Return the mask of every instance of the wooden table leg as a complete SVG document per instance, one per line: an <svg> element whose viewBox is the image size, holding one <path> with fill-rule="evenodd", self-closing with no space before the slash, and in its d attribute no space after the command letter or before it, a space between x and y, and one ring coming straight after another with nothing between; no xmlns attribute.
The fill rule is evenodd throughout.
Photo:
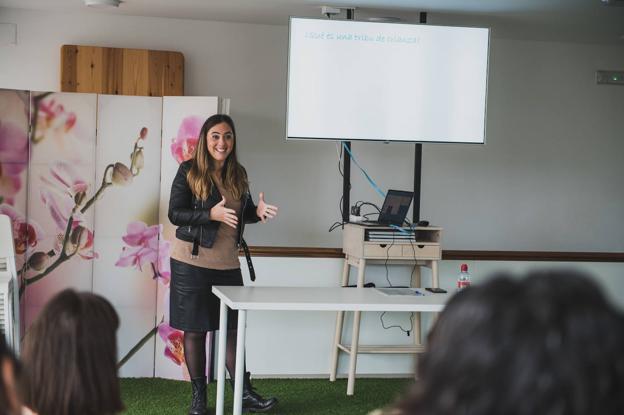
<svg viewBox="0 0 624 415"><path fill-rule="evenodd" d="M347 388L347 395L354 395L354 388L356 368L357 360L359 337L360 319L361 311L355 311L354 314L351 347L349 370Z"/></svg>
<svg viewBox="0 0 624 415"><path fill-rule="evenodd" d="M421 330L421 313L416 311L413 315L413 337L415 345L422 345ZM411 287L420 288L422 287L420 267L417 263L414 270L412 276L411 283Z"/></svg>
<svg viewBox="0 0 624 415"><path fill-rule="evenodd" d="M328 379L332 382L336 380L337 369L338 365L339 351L338 345L340 344L341 340L343 326L344 316L344 311L339 311L336 316L335 331L333 347L331 360L330 379ZM342 281L342 287L348 286L349 272L350 270L347 256L345 258L343 266Z"/></svg>
<svg viewBox="0 0 624 415"><path fill-rule="evenodd" d="M432 287L439 287L438 265L438 260L433 260L431 261L432 279Z"/></svg>

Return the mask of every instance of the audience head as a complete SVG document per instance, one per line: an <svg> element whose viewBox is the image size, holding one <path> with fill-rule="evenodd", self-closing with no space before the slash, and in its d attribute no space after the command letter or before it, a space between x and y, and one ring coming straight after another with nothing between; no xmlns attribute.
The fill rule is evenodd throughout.
<svg viewBox="0 0 624 415"><path fill-rule="evenodd" d="M574 271L535 271L520 280L503 273L481 285L473 286L455 295L449 302L429 336L427 350L419 364L418 379L412 394L399 405L401 414L438 415L555 415L624 414L624 316L608 302L600 290L589 278Z"/></svg>
<svg viewBox="0 0 624 415"><path fill-rule="evenodd" d="M0 415L15 415L20 413L20 405L17 393L16 380L19 370L19 363L5 341L4 335L0 332Z"/></svg>
<svg viewBox="0 0 624 415"><path fill-rule="evenodd" d="M43 309L28 331L25 340L23 355L25 374L24 402L27 406L40 415L91 415L114 414L120 412L123 408L120 396L119 383L117 375L117 362L116 331L119 326L119 318L111 304L103 297L90 293L65 290L54 297Z"/></svg>

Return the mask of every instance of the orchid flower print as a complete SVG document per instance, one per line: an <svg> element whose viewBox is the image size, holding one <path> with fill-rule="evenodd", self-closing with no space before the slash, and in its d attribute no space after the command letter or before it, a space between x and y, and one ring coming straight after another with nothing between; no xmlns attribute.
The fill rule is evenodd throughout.
<svg viewBox="0 0 624 415"><path fill-rule="evenodd" d="M45 96L40 96L38 100L35 98L37 112L35 122L36 129L33 138L33 142L36 143L44 139L46 135L50 134L56 137L61 137L72 130L76 124L77 118L75 113L66 110L64 106L53 99L47 100L41 99Z"/></svg>
<svg viewBox="0 0 624 415"><path fill-rule="evenodd" d="M148 227L144 222L136 221L127 225L127 234L121 238L128 245L122 248L122 252L118 260L115 265L121 267L135 267L142 271L144 265L149 264L154 274L154 278L161 278L166 285L169 281L171 272L169 263L170 253L170 242L165 240L162 236L163 225L159 224Z"/></svg>
<svg viewBox="0 0 624 415"><path fill-rule="evenodd" d="M119 258L115 265L121 267L134 267L142 271L145 266L151 267L154 275L166 288L170 281L170 242L162 237L163 225L159 224L150 226L139 220L128 224L126 232L122 239L125 243ZM135 347L139 347L147 341L156 330L165 343L164 355L180 367L184 364L183 341L183 333L170 327L164 320L166 316L163 316L163 321L142 339ZM122 361L127 361L131 355L130 352ZM138 349L133 349L132 354Z"/></svg>
<svg viewBox="0 0 624 415"><path fill-rule="evenodd" d="M26 287L40 280L66 261L77 255L84 260L98 259L98 254L93 251L94 231L88 228L84 219L84 214L102 195L107 188L114 185L125 186L130 184L135 176L139 174L143 166L143 148L139 143L147 137L147 128L143 127L134 143L130 159L130 168L121 162L111 163L105 167L101 187L88 199L89 187L86 181L71 164L63 162L52 163L48 174L40 178L44 185L40 190L40 197L59 233L51 250L34 252L27 261L27 266L19 272L23 282L20 288L20 296L24 294ZM75 120L52 100L47 106L40 102L41 117L51 117L64 116L63 128L72 128ZM36 271L36 275L26 276L28 269ZM56 124L46 118L45 123L52 123L48 128Z"/></svg>
<svg viewBox="0 0 624 415"><path fill-rule="evenodd" d="M6 215L11 219L14 242L16 254L21 254L25 253L27 249L36 247L39 241L45 237L44 232L40 225L33 221L27 222L25 217L14 208L7 204L0 204L0 214Z"/></svg>
<svg viewBox="0 0 624 415"><path fill-rule="evenodd" d="M14 198L23 186L21 176L22 172L26 169L28 157L28 141L26 133L17 125L9 121L4 121L0 120L0 203L14 204Z"/></svg>
<svg viewBox="0 0 624 415"><path fill-rule="evenodd" d="M191 159L195 151L198 141L199 134L204 121L203 119L197 116L191 116L184 118L178 130L177 136L172 141L171 148L171 152L175 160L180 163Z"/></svg>

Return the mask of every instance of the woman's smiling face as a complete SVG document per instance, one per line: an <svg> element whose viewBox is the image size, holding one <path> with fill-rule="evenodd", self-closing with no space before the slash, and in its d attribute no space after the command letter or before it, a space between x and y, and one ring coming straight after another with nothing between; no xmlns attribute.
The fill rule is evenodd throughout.
<svg viewBox="0 0 624 415"><path fill-rule="evenodd" d="M208 151L212 158L216 161L219 168L222 167L225 161L234 148L234 135L232 129L226 122L222 122L213 126L207 133L206 138Z"/></svg>

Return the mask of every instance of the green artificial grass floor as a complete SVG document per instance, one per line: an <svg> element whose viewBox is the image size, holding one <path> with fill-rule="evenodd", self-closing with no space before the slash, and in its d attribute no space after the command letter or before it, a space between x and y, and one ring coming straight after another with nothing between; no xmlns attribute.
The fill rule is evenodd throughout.
<svg viewBox="0 0 624 415"><path fill-rule="evenodd" d="M410 383L409 379L362 378L356 380L354 396L346 396L346 379L340 379L335 382L330 382L325 379L253 379L253 386L263 396L276 396L280 403L268 414L293 415L308 415L312 414L333 415L364 415L373 410L390 404L403 392ZM121 383L123 401L126 407L124 414L132 415L187 414L191 391L190 383L156 378L122 378ZM208 384L208 408L213 411L215 406L216 382ZM232 391L228 384L226 390L225 413L232 413Z"/></svg>

